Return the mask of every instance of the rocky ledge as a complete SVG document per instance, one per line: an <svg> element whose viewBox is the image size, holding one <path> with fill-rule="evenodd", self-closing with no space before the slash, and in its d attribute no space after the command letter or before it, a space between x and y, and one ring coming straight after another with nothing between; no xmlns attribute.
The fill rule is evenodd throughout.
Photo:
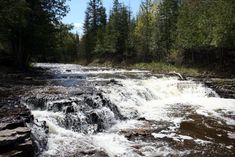
<svg viewBox="0 0 235 157"><path fill-rule="evenodd" d="M235 79L229 79L213 78L209 78L211 79L207 79L204 81L207 86L208 86L217 92L221 97L226 98L230 98L235 99Z"/></svg>
<svg viewBox="0 0 235 157"><path fill-rule="evenodd" d="M28 126L27 128L27 123L31 123L33 119L33 117L29 109L22 105L8 105L11 103L7 103L7 106L5 103L4 105L0 104L0 156L3 157L11 157L15 156L20 157L27 157L34 156L35 149L32 138L31 137L31 130Z"/></svg>

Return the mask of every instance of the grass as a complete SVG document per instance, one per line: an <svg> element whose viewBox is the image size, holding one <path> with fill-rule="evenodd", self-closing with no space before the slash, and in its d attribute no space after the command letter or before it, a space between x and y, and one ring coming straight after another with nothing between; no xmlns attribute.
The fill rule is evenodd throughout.
<svg viewBox="0 0 235 157"><path fill-rule="evenodd" d="M169 64L162 62L143 63L130 64L122 63L121 63L118 65L112 63L107 61L103 63L99 63L99 61L98 60L94 60L94 61L88 64L84 61L82 62L80 61L75 63L83 64L81 65L99 66L111 67L129 69L138 69L147 70L151 71L155 73L161 73L166 74L174 71L183 75L188 76L196 77L201 76L201 72L202 73L199 69L194 68L190 68L183 66L177 66Z"/></svg>
<svg viewBox="0 0 235 157"><path fill-rule="evenodd" d="M139 63L132 65L131 64L131 68L141 69L148 70L153 71L151 72L162 73L167 73L172 72L174 71L187 76L191 76L196 77L200 75L200 73L198 69L185 67L181 66L175 66L170 64L159 62L154 62L150 63Z"/></svg>

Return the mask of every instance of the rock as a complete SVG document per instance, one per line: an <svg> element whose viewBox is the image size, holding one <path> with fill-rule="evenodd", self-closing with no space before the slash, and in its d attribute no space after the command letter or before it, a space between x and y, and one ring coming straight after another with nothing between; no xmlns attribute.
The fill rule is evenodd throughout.
<svg viewBox="0 0 235 157"><path fill-rule="evenodd" d="M219 119L211 117L207 117L202 115L188 115L188 118L192 119L189 121L183 121L181 122L179 130L181 134L192 137L195 139L200 139L208 141L212 141L216 143L224 143L227 145L231 145L235 146L234 140L229 138L227 134L229 132L234 130L235 128L234 126L227 126L225 123L225 122L219 120Z"/></svg>
<svg viewBox="0 0 235 157"><path fill-rule="evenodd" d="M15 156L20 157L25 157L34 156L34 152L35 147L34 146L33 141L31 138L31 129L27 127L26 123L28 123L32 122L33 118L30 111L25 106L21 105L16 105L6 104L8 105L3 105L0 109L0 149L0 156L3 157L11 157Z"/></svg>
<svg viewBox="0 0 235 157"><path fill-rule="evenodd" d="M119 83L119 82L114 79L111 79L109 83L116 85L123 86L123 85Z"/></svg>
<svg viewBox="0 0 235 157"><path fill-rule="evenodd" d="M76 155L74 156L83 156L98 157L109 157L109 156L106 152L102 151L94 150L90 150L92 151L82 151L80 152Z"/></svg>
<svg viewBox="0 0 235 157"><path fill-rule="evenodd" d="M235 97L235 79L225 79L215 78L211 78L213 79L205 80L204 79L204 83L209 87L216 91L216 93L220 95L221 97L226 98L230 98L234 99Z"/></svg>
<svg viewBox="0 0 235 157"><path fill-rule="evenodd" d="M85 97L84 100L85 103L94 109L99 107L99 103L97 102L93 99L91 98L93 97Z"/></svg>
<svg viewBox="0 0 235 157"><path fill-rule="evenodd" d="M121 130L119 133L124 135L127 139L131 140L142 139L147 140L145 139L152 140L155 138L152 135L152 134L155 130L156 129L148 128L140 128L136 129L129 129Z"/></svg>

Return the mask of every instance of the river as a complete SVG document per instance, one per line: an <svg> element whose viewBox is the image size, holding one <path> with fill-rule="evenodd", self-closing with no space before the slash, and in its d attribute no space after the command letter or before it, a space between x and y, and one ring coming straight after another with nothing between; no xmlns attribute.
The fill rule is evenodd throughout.
<svg viewBox="0 0 235 157"><path fill-rule="evenodd" d="M43 77L44 85L35 85L28 89L22 97L22 101L31 109L36 123L45 123L48 127L48 134L46 135L36 128L32 127L32 131L38 139L47 135L47 144L40 154L41 157L66 156L84 156L137 157L146 156L150 157L163 156L233 156L235 148L235 99L227 99L221 98L211 89L207 87L202 83L189 79L185 81L181 81L176 77L172 77L140 70L130 70L82 66L70 64L48 64L39 63L33 65L46 71Z"/></svg>

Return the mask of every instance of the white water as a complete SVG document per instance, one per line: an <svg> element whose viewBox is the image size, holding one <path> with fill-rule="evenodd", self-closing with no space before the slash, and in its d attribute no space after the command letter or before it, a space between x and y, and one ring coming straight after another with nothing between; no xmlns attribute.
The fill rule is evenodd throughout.
<svg viewBox="0 0 235 157"><path fill-rule="evenodd" d="M157 122L170 123L167 128L152 134L155 139L170 138L176 141L193 140L198 143L205 144L207 141L176 133L182 121L190 121L187 117L191 112L220 120L231 126L235 126L235 120L223 114L235 115L235 99L225 99L221 98L212 90L206 87L202 84L191 81L180 81L175 77L167 77L159 78L152 75L151 77L144 77L141 79L134 79L128 78L124 79L116 78L107 78L114 79L118 82L117 84L97 85L95 88L102 91L105 97L117 106L122 115L129 119L122 121L116 120L111 116L112 119L106 122L115 123L112 127L101 133L80 133L69 130L60 126L60 122L66 117L65 113L48 111L33 111L34 116L41 121L46 121L49 128L48 150L44 151L41 156L67 156L81 153L82 152L95 152L105 151L110 157L123 156L129 157L144 156L166 156L170 155L179 156L183 156L189 154L191 150L186 150L182 151L172 148L166 143L160 141L156 143L140 141L130 141L123 135L119 131L142 128L158 128L161 124L148 126L144 121L136 120L139 118L143 118L147 120L152 120ZM89 82L108 79L97 74L119 74L123 75L133 73L138 76L142 76L150 72L135 70L130 71L126 70L92 69L87 69L80 66L66 65L38 64L35 66L53 68L59 73L93 74L98 76L87 77L86 80ZM234 139L234 132L228 132L228 136ZM141 148L137 151L134 147L141 144ZM71 72L66 72L67 69L71 69ZM187 108L190 108L190 111L186 110ZM139 150L142 154L138 153Z"/></svg>

